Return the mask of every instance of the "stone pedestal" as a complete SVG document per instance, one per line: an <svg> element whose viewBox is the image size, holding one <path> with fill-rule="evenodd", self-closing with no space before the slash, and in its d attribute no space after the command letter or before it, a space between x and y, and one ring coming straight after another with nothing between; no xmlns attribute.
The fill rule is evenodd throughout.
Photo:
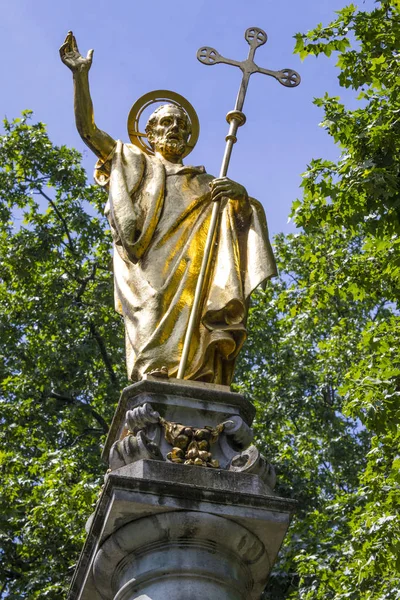
<svg viewBox="0 0 400 600"><path fill-rule="evenodd" d="M296 503L278 497L273 493L274 471L254 447L246 448L251 438L250 426L254 413L253 406L241 396L219 386L181 382L145 380L126 389L118 406L103 455L111 467L95 512L88 526L88 536L70 588L69 600L259 600L288 527ZM204 467L185 463L191 454L178 435L189 435L193 455L202 446L204 430L213 434L209 458L204 458ZM177 451L171 454L172 446L165 437L184 447L185 458Z"/></svg>

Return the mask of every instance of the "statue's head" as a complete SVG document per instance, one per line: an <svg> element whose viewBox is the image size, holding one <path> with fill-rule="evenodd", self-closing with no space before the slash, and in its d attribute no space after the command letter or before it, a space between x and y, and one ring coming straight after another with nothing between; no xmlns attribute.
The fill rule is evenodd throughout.
<svg viewBox="0 0 400 600"><path fill-rule="evenodd" d="M170 160L180 159L184 153L186 148L187 142L191 132L191 123L185 111L176 105L168 104L159 107L153 112L148 121L145 129L149 143L155 152L159 152L161 155Z"/></svg>

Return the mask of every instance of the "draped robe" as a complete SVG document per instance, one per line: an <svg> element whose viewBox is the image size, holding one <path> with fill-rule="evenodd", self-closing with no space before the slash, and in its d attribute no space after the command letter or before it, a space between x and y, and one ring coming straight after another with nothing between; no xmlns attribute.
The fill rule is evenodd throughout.
<svg viewBox="0 0 400 600"><path fill-rule="evenodd" d="M136 147L119 141L110 156L96 164L95 178L98 183L109 188L109 199L105 212L109 221L114 243L115 309L122 314L125 322L128 377L134 381L151 371L166 366L171 377L177 372L203 254L212 210L210 183L213 178L204 168L173 164L145 154ZM246 338L246 323L248 300L252 290L277 273L268 235L266 219L262 205L252 198L246 203L225 199L221 204L219 224L201 303L202 309L191 343L185 378L229 385L232 379L235 359Z"/></svg>

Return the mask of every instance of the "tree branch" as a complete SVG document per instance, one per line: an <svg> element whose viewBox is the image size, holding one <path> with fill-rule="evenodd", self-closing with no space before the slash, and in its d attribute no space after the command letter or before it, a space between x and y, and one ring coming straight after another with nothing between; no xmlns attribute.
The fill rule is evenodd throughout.
<svg viewBox="0 0 400 600"><path fill-rule="evenodd" d="M93 262L92 270L91 274L84 278L83 279L77 278L77 281L80 282L80 287L77 292L76 295L76 301L80 302L80 300L82 296L85 291L87 285L90 281L94 281L96 273L97 268L97 264Z"/></svg>
<svg viewBox="0 0 400 600"><path fill-rule="evenodd" d="M109 427L105 420L90 404L86 404L72 397L63 395L56 392L52 390L48 395L48 396L69 404L77 406L86 410L90 412L94 419L98 422L102 429L103 433L108 433Z"/></svg>
<svg viewBox="0 0 400 600"><path fill-rule="evenodd" d="M98 433L103 434L105 433L102 427L101 429L98 428L86 428L80 435L76 436L74 440L73 441L69 443L64 445L63 448L69 448L74 446L79 440L84 438L85 437L90 434Z"/></svg>
<svg viewBox="0 0 400 600"><path fill-rule="evenodd" d="M72 254L76 254L75 247L68 227L66 221L58 209L54 201L39 187L36 187L38 193L44 197L49 203L53 207L54 211L62 223L63 227L68 239L69 243L69 248Z"/></svg>
<svg viewBox="0 0 400 600"><path fill-rule="evenodd" d="M103 339L93 322L90 325L90 330L97 343L99 347L102 358L110 377L111 382L116 386L118 386L118 380L115 374L111 360L109 356Z"/></svg>
<svg viewBox="0 0 400 600"><path fill-rule="evenodd" d="M5 581L2 586L0 590L0 599L3 598L3 594L6 589L6 588L8 584L8 583L9 582Z"/></svg>
<svg viewBox="0 0 400 600"><path fill-rule="evenodd" d="M372 321L375 322L378 317L379 316L381 311L388 303L388 302L386 299L380 303L376 309L376 313L375 314L372 318Z"/></svg>

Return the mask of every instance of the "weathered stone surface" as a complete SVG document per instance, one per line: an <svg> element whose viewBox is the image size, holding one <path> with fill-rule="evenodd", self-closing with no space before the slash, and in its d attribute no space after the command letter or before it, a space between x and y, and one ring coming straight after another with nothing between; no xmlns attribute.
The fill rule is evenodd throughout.
<svg viewBox="0 0 400 600"><path fill-rule="evenodd" d="M153 379L149 377L124 389L117 407L104 448L102 456L104 461L108 464L111 447L123 434L126 421L126 412L147 403L166 420L182 423L189 426L202 427L206 425L214 427L234 416L238 416L250 427L255 414L255 410L252 404L240 394L230 392L228 386L206 384L199 382L171 379L167 380ZM164 440L161 451L165 454L172 449ZM224 463L224 457L220 456L221 459Z"/></svg>
<svg viewBox="0 0 400 600"><path fill-rule="evenodd" d="M255 580L264 580L269 568L268 557L263 544L257 536L242 525L212 514L186 511L171 511L143 518L128 524L109 537L96 556L93 572L95 584L103 597L111 600L115 598L130 600L146 597L155 600L198 598L208 598L237 599L257 597L259 591L254 584Z"/></svg>
<svg viewBox="0 0 400 600"><path fill-rule="evenodd" d="M148 379L128 387L123 392L107 439L103 456L112 471L142 459L158 460L200 466L207 468L220 468L259 474L269 487L273 488L275 483L275 473L273 468L254 446L249 446L253 438L253 432L250 426L254 413L254 409L250 402L240 395L231 392L224 386L174 380Z"/></svg>
<svg viewBox="0 0 400 600"><path fill-rule="evenodd" d="M194 599L247 600L259 598L286 531L296 503L274 496L257 475L145 460L128 465L109 474L101 497L90 525L89 534L71 586L69 600L152 600L189 598Z"/></svg>
<svg viewBox="0 0 400 600"><path fill-rule="evenodd" d="M248 400L225 387L192 382L148 378L125 389L118 405L103 455L112 470L105 476L105 485L94 514L87 523L88 537L71 585L69 600L178 600L182 599L255 600L259 599L288 527L296 503L276 496L273 491L275 476L273 468L251 443L254 408ZM208 455L201 467L177 462L194 451Z"/></svg>

